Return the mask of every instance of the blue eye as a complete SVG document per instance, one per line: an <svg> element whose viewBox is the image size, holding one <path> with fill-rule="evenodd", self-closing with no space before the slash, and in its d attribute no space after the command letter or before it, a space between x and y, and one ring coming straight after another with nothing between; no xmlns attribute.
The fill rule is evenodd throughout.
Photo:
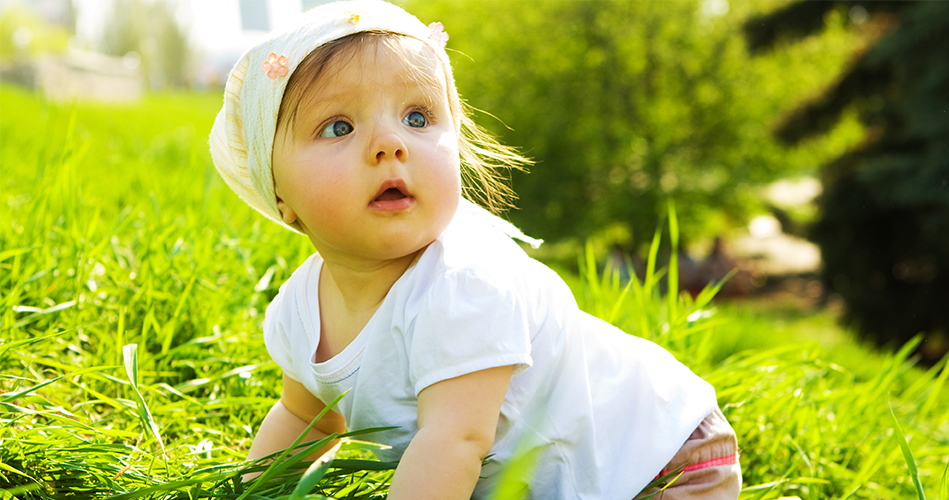
<svg viewBox="0 0 949 500"><path fill-rule="evenodd" d="M425 115L421 112L417 111L411 111L404 119L403 117L402 123L410 127L417 128L424 128L427 124L427 119Z"/></svg>
<svg viewBox="0 0 949 500"><path fill-rule="evenodd" d="M320 136L328 138L341 137L350 134L354 129L352 125L345 121L340 120L332 123L327 126L321 131Z"/></svg>

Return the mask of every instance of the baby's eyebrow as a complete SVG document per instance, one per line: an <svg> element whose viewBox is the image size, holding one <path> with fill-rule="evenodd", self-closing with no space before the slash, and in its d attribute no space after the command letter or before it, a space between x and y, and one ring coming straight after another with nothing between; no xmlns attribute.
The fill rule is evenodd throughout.
<svg viewBox="0 0 949 500"><path fill-rule="evenodd" d="M342 90L337 92L329 93L322 90L318 90L305 97L301 100L299 105L302 111L305 111L307 115L316 120L322 120L335 113L339 112L340 108L344 106L344 101L353 101L354 98L352 94Z"/></svg>
<svg viewBox="0 0 949 500"><path fill-rule="evenodd" d="M342 89L331 92L325 88L311 92L307 101L308 106L327 106L346 98L352 98L352 92L348 89Z"/></svg>

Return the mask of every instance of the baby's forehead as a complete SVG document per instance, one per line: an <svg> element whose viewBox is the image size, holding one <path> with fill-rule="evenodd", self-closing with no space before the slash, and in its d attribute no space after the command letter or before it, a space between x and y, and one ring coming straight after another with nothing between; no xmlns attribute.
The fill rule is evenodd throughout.
<svg viewBox="0 0 949 500"><path fill-rule="evenodd" d="M447 80L440 59L428 45L413 38L401 36L392 36L384 38L373 39L336 54L328 61L320 76L308 91L312 99L320 100L352 97L352 91L385 87L389 88L398 87L407 92L416 91L426 94L442 95L446 92Z"/></svg>

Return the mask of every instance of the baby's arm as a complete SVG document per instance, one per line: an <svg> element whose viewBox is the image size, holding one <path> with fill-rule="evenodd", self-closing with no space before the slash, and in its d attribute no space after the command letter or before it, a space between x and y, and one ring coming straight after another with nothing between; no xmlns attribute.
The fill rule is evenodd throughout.
<svg viewBox="0 0 949 500"><path fill-rule="evenodd" d="M283 380L283 390L280 400L273 406L258 430L248 455L248 460L254 460L274 452L280 451L290 446L316 416L325 408L325 404L313 395L300 383L284 375ZM307 436L306 441L321 439L331 434L345 432L345 419L338 413L331 410L312 427ZM335 440L309 458L316 459L336 444ZM245 480L254 476L246 475Z"/></svg>
<svg viewBox="0 0 949 500"><path fill-rule="evenodd" d="M397 469L390 488L389 499L469 499L473 491L481 470L481 463L493 446L500 410L510 382L513 370L511 365L479 371L436 383L422 390L418 398L418 432L407 448Z"/></svg>

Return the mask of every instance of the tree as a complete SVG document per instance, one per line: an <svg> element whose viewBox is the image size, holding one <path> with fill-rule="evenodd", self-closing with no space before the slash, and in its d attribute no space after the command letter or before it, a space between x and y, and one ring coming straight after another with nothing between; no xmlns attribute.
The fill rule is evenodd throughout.
<svg viewBox="0 0 949 500"><path fill-rule="evenodd" d="M592 2L453 2L420 2L409 7L423 19L443 21L452 38L449 42L459 91L472 104L497 116L501 121L478 119L508 143L519 147L537 162L528 174L514 172L513 185L520 197L519 210L509 213L512 220L532 234L551 240L575 237L581 239L617 226L632 236L634 246L647 242L667 199L674 199L687 235L698 237L706 227L721 231L723 219L739 222L756 202L755 186L813 165L813 155L789 152L776 146L767 127L787 95L798 96L809 83L786 79L765 70L766 64L755 65L746 52L739 28L743 20L760 6L709 1L655 2L600 1ZM820 55L822 63L832 62L839 49Z"/></svg>
<svg viewBox="0 0 949 500"><path fill-rule="evenodd" d="M823 3L801 2L748 23L746 31L751 47L765 51L781 38L794 39L819 30L826 13L836 10L846 13L855 24L861 24L870 41L845 74L823 94L790 113L776 129L776 135L791 145L827 131L842 115L855 111L867 129L866 141L825 165L823 174L824 193L820 201L820 214L811 236L820 245L824 262L824 284L844 298L848 318L857 322L862 334L883 343L904 343L919 332L928 332L930 342L921 351L928 356L939 356L946 351L949 326L949 96L949 2L843 2Z"/></svg>
<svg viewBox="0 0 949 500"><path fill-rule="evenodd" d="M176 16L177 3L170 1L112 0L111 9L100 43L101 50L109 55L122 56L134 52L141 57L143 72L152 87L179 87L186 86L188 82L188 67L191 57L191 49L187 31L180 24Z"/></svg>

